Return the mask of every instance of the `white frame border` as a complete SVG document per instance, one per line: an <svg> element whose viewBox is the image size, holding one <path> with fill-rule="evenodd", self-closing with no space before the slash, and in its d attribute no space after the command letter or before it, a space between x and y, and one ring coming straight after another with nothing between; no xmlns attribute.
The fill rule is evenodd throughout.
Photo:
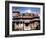
<svg viewBox="0 0 46 38"><path fill-rule="evenodd" d="M16 34L14 35L19 34L28 34L39 33L43 33L43 6L41 5L33 5L29 4L31 5L21 4L14 4L10 3L9 6L9 31L10 35L12 35ZM24 32L26 31L12 31L12 6L23 7L36 7L40 8L40 13L41 17L40 15L41 25L40 23L41 27L40 25L41 29L39 30L37 30L33 31L35 30L29 31Z"/></svg>

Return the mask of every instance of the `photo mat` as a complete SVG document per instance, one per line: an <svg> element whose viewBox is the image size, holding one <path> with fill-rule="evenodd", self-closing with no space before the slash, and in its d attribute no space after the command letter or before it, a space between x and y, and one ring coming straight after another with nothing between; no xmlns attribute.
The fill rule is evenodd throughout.
<svg viewBox="0 0 46 38"><path fill-rule="evenodd" d="M18 34L22 34L23 33L24 34L29 33L39 33L43 32L43 23L42 25L43 21L43 14L42 9L43 11L43 6L41 5L28 5L22 4L24 5L20 4L9 4L9 8L10 12L9 10L10 16L9 14L10 19L9 17L10 21L9 19L10 23L9 21L10 25L9 26L10 30L11 35L12 34L16 34L14 33ZM34 15L34 16L33 17L33 15ZM27 25L26 26L26 24L27 24ZM12 25L12 26L11 27L11 25ZM26 33L25 32L26 30Z"/></svg>

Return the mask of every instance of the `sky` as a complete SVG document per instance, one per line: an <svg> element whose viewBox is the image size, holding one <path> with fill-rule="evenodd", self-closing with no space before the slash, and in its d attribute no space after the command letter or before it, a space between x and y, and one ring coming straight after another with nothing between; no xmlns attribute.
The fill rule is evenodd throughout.
<svg viewBox="0 0 46 38"><path fill-rule="evenodd" d="M12 7L12 11L15 11L16 10L20 12L21 13L28 13L26 12L31 13L40 13L40 8L30 7Z"/></svg>

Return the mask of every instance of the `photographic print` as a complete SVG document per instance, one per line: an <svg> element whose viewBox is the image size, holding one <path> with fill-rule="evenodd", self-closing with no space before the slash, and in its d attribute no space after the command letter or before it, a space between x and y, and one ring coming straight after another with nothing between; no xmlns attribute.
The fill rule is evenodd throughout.
<svg viewBox="0 0 46 38"><path fill-rule="evenodd" d="M27 31L36 30L40 30L40 8L34 7L17 7L13 6L12 9L12 21L13 19L12 24L13 24L12 27L13 31L26 31L29 30Z"/></svg>
<svg viewBox="0 0 46 38"><path fill-rule="evenodd" d="M43 22L44 22L44 13L43 12L45 11L43 9L44 9L44 3L30 3L30 2L9 2L7 1L7 3L8 5L6 5L7 8L6 11L7 11L7 16L10 16L8 17L9 20L8 20L9 22L6 23L8 24L6 27L8 28L6 29L7 31L6 31L7 33L6 33L6 36L27 36L27 35L43 35L44 34L44 23ZM8 7L7 6L8 6ZM8 25L9 25L9 26ZM8 27L7 26L8 26ZM8 32L7 32L8 31ZM8 33L8 34L7 34Z"/></svg>

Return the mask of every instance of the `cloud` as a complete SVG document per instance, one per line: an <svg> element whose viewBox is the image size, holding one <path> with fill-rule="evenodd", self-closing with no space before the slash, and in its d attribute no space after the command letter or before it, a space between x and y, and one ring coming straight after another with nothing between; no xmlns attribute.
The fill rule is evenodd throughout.
<svg viewBox="0 0 46 38"><path fill-rule="evenodd" d="M31 10L29 9L27 10L25 10L24 13L31 13Z"/></svg>

